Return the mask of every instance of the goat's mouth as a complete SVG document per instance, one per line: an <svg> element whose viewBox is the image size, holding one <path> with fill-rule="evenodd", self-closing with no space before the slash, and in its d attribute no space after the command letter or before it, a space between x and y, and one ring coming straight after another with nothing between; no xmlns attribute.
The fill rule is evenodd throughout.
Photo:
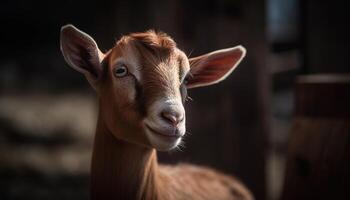
<svg viewBox="0 0 350 200"><path fill-rule="evenodd" d="M181 137L182 136L177 129L171 130L159 131L146 124L147 129L151 132L162 137L164 137L170 139L177 139Z"/></svg>
<svg viewBox="0 0 350 200"><path fill-rule="evenodd" d="M146 125L146 133L150 142L153 147L154 148L160 151L166 151L170 150L174 148L181 142L182 136L176 128L175 132L174 130L165 130L161 131L151 127L152 126Z"/></svg>

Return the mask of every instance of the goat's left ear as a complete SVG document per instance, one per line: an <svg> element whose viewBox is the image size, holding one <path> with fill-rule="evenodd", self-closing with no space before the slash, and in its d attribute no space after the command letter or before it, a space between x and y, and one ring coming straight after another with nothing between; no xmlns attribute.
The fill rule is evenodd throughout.
<svg viewBox="0 0 350 200"><path fill-rule="evenodd" d="M210 85L217 83L225 79L237 66L241 61L245 55L246 51L244 47L240 46L236 46L236 47L218 50L207 54L189 59L190 65L190 72L192 75L188 80L187 84L187 88L192 88Z"/></svg>

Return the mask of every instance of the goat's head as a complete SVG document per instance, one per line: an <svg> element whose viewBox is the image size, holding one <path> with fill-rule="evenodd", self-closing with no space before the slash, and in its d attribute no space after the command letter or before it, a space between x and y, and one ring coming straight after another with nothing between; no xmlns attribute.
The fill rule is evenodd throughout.
<svg viewBox="0 0 350 200"><path fill-rule="evenodd" d="M71 67L84 74L91 85L96 91L100 100L100 112L105 124L115 137L129 142L162 150L168 150L177 147L185 133L185 111L183 105L187 97L187 89L214 84L222 80L228 76L243 58L246 50L240 46L216 51L194 58L188 58L181 50L176 47L176 43L166 34L152 31L141 33L135 33L122 37L111 50L104 54L99 50L95 41L88 35L71 25L67 25L61 28L61 49L66 61Z"/></svg>

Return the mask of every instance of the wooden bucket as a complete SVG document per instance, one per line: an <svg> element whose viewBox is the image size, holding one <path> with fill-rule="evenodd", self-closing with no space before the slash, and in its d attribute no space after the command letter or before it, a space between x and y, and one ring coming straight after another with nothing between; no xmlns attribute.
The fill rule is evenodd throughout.
<svg viewBox="0 0 350 200"><path fill-rule="evenodd" d="M286 200L338 199L350 199L350 76L344 75L312 75L308 76L302 76L298 78L296 86L294 119L289 140L287 166L282 195L281 199Z"/></svg>

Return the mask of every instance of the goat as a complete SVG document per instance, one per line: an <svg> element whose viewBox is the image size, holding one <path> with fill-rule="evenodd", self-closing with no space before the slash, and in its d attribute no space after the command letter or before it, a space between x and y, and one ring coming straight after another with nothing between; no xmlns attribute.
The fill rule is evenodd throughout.
<svg viewBox="0 0 350 200"><path fill-rule="evenodd" d="M176 166L163 166L158 164L156 151L166 151L176 148L180 143L186 131L184 103L187 97L187 89L215 84L226 78L235 68L245 56L245 49L241 46L219 50L198 57L188 58L183 51L177 48L176 43L166 33L151 31L130 34L122 37L114 47L105 53L101 52L93 38L71 25L66 25L61 28L60 43L61 50L66 61L70 66L84 75L97 94L99 101L99 112L93 150L91 169L91 198L95 200L114 199L162 199L166 200L185 199L206 199L210 200L231 199L252 200L252 196L248 189L240 182L234 178L207 168L184 164L180 164Z"/></svg>

